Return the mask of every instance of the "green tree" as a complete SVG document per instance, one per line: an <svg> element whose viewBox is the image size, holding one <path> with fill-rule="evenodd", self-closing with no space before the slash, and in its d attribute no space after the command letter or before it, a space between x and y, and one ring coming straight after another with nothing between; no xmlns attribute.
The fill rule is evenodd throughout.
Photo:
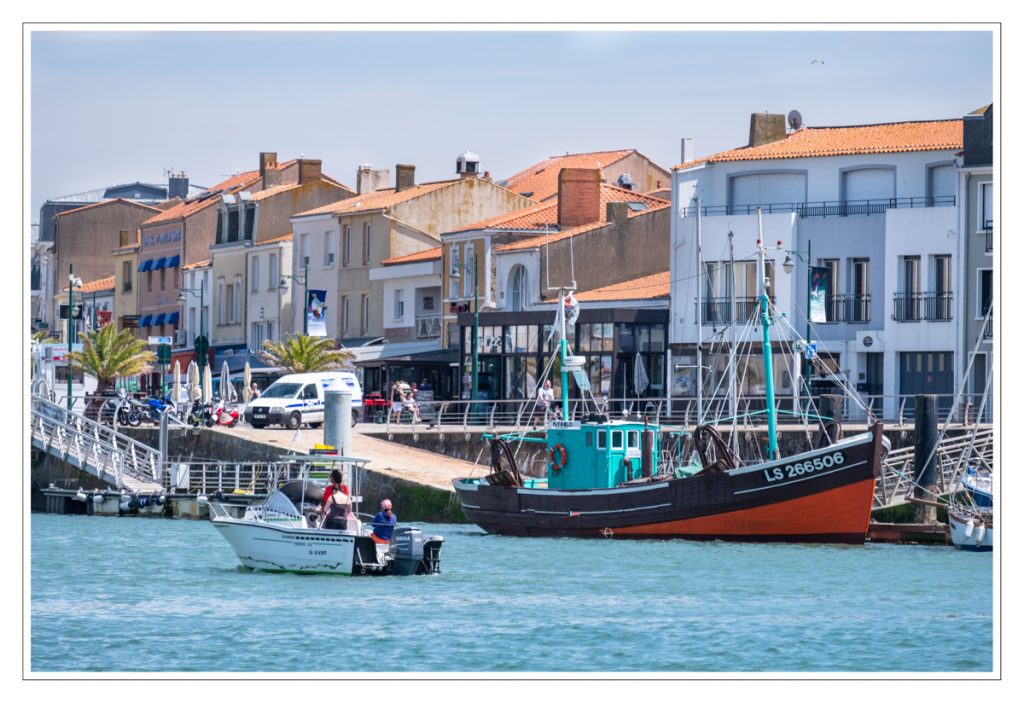
<svg viewBox="0 0 1024 703"><path fill-rule="evenodd" d="M42 344L50 344L57 343L59 340L51 335L47 330L39 330L32 334L32 341Z"/></svg>
<svg viewBox="0 0 1024 703"><path fill-rule="evenodd" d="M290 373L307 373L334 370L345 366L355 357L350 352L334 348L334 341L330 338L293 335L281 341L267 340L263 342L264 349L259 352L261 358L270 365L280 367Z"/></svg>
<svg viewBox="0 0 1024 703"><path fill-rule="evenodd" d="M151 365L155 360L155 354L147 349L144 341L135 338L131 330L117 331L115 326L111 324L94 331L85 333L82 339L83 350L68 353L73 368L96 377L99 392L112 387L118 378L134 376L151 370Z"/></svg>

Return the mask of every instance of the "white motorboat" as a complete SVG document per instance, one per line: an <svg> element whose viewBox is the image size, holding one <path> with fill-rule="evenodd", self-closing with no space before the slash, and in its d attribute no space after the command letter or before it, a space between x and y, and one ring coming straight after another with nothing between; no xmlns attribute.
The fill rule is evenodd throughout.
<svg viewBox="0 0 1024 703"><path fill-rule="evenodd" d="M335 462L345 467L346 484L352 488L354 506L361 501L358 491L359 472L353 471L353 465L365 466L366 460L348 457L318 456L306 458L299 464L296 478L279 482L263 502L246 506L242 517L235 517L227 504L214 500L209 502L212 523L233 548L243 566L266 571L355 575L400 575L440 573L439 553L444 539L439 536L424 537L417 527L396 525L389 544L379 544L371 537L372 527L362 522L356 514L350 514L346 529L327 529L320 526L319 506L327 481L327 475Z"/></svg>
<svg viewBox="0 0 1024 703"><path fill-rule="evenodd" d="M973 508L955 504L950 504L948 512L949 536L953 544L958 548L975 551L991 551L993 547L993 512L991 508Z"/></svg>

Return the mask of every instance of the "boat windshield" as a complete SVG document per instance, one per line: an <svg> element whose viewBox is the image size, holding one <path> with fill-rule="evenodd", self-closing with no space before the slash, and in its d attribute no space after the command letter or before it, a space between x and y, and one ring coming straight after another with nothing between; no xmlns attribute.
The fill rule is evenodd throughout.
<svg viewBox="0 0 1024 703"><path fill-rule="evenodd" d="M261 394L260 398L293 398L300 389L302 384L296 383L274 383Z"/></svg>

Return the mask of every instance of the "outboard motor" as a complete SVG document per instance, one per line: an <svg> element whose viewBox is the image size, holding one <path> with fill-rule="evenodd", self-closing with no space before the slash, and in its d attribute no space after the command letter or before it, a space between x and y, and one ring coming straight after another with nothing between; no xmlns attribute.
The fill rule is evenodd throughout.
<svg viewBox="0 0 1024 703"><path fill-rule="evenodd" d="M389 557L392 573L399 575L435 574L440 572L440 563L439 554L444 537L436 536L424 537L418 527L402 526L394 529L389 548Z"/></svg>

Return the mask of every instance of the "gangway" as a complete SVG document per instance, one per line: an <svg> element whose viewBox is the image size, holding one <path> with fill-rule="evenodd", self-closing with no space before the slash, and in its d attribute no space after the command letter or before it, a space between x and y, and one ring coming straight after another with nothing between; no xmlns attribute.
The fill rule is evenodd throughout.
<svg viewBox="0 0 1024 703"><path fill-rule="evenodd" d="M34 393L31 397L32 446L49 454L120 489L141 493L159 493L164 491L160 481L163 459L161 452L99 423L69 411L64 407Z"/></svg>

